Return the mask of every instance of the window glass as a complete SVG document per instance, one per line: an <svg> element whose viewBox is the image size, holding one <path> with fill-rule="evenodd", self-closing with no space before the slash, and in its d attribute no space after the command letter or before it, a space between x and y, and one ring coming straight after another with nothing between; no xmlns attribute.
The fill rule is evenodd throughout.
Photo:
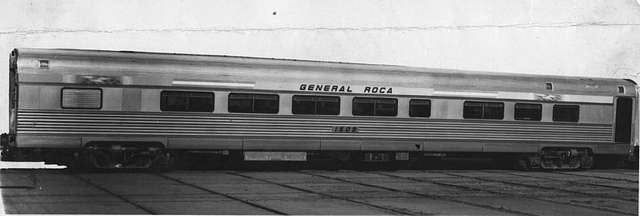
<svg viewBox="0 0 640 216"><path fill-rule="evenodd" d="M397 99L385 98L363 98L357 97L353 99L352 113L353 115L372 116L397 116Z"/></svg>
<svg viewBox="0 0 640 216"><path fill-rule="evenodd" d="M340 101L339 97L325 96L314 96L298 95L294 95L292 99L292 113L297 114L307 114L330 115L338 115L339 113Z"/></svg>
<svg viewBox="0 0 640 216"><path fill-rule="evenodd" d="M553 121L575 122L578 122L579 118L579 106L577 105L554 105L553 110Z"/></svg>
<svg viewBox="0 0 640 216"><path fill-rule="evenodd" d="M193 92L195 93L190 93L189 98L189 106L188 110L190 111L205 112L212 112L214 108L214 97L213 93Z"/></svg>
<svg viewBox="0 0 640 216"><path fill-rule="evenodd" d="M199 92L177 91L161 91L161 102L160 107L162 111L173 111L196 112L212 112L214 107L214 94L210 92Z"/></svg>
<svg viewBox="0 0 640 216"><path fill-rule="evenodd" d="M295 114L315 114L315 109L316 104L314 100L313 96L302 96L294 95L292 99L292 113Z"/></svg>
<svg viewBox="0 0 640 216"><path fill-rule="evenodd" d="M369 98L354 98L353 101L352 114L354 115L373 116L374 114L374 100Z"/></svg>
<svg viewBox="0 0 640 216"><path fill-rule="evenodd" d="M332 97L326 96L328 97L317 97L317 106L316 111L317 109L317 114L324 115L338 115L340 112L340 98L338 97Z"/></svg>
<svg viewBox="0 0 640 216"><path fill-rule="evenodd" d="M515 106L514 119L517 120L523 120L540 121L541 119L542 105L540 104L518 103L516 103Z"/></svg>
<svg viewBox="0 0 640 216"><path fill-rule="evenodd" d="M183 111L187 109L188 99L187 94L183 92L171 92L163 91L161 94L162 99L161 100L161 110L166 111Z"/></svg>
<svg viewBox="0 0 640 216"><path fill-rule="evenodd" d="M502 103L494 103L490 102L492 103L484 103L483 118L484 119L503 119L504 115L504 104Z"/></svg>
<svg viewBox="0 0 640 216"><path fill-rule="evenodd" d="M397 100L395 99L376 99L375 102L375 110L374 115L377 116L396 116L397 114Z"/></svg>
<svg viewBox="0 0 640 216"><path fill-rule="evenodd" d="M235 93L230 93L228 100L228 112L254 113L277 113L279 109L279 99L278 95L272 94L257 94Z"/></svg>
<svg viewBox="0 0 640 216"><path fill-rule="evenodd" d="M277 113L279 109L279 104L278 95L256 94L254 96L254 107L253 112L256 113Z"/></svg>
<svg viewBox="0 0 640 216"><path fill-rule="evenodd" d="M411 99L409 104L409 116L414 117L429 117L431 108L430 100L418 99Z"/></svg>
<svg viewBox="0 0 640 216"><path fill-rule="evenodd" d="M228 97L228 111L230 112L234 112L251 113L253 109L253 98L251 94L230 93Z"/></svg>
<svg viewBox="0 0 640 216"><path fill-rule="evenodd" d="M464 105L463 114L463 118L468 119L466 118L475 119L482 119L483 113L483 103L481 102L465 102Z"/></svg>
<svg viewBox="0 0 640 216"><path fill-rule="evenodd" d="M463 114L463 118L468 119L503 119L504 115L504 104L499 102L483 102L465 101L464 104Z"/></svg>
<svg viewBox="0 0 640 216"><path fill-rule="evenodd" d="M92 109L100 109L102 106L102 89L93 89L71 88L64 88L60 91L62 91L62 99L61 104L62 108Z"/></svg>

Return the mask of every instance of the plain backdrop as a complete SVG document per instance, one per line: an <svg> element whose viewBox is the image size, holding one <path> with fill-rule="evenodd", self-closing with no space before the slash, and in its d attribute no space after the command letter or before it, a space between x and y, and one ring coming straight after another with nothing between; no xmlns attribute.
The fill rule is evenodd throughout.
<svg viewBox="0 0 640 216"><path fill-rule="evenodd" d="M7 92L8 57L11 49L19 47L101 49L202 54L213 54L368 63L537 74L547 74L640 79L640 4L635 0L428 0L421 1L399 0L278 0L274 1L254 0L207 1L171 0L145 0L141 1L113 0L88 1L84 0L5 0L0 2L0 53L5 53L0 61L0 132L6 132L8 127Z"/></svg>

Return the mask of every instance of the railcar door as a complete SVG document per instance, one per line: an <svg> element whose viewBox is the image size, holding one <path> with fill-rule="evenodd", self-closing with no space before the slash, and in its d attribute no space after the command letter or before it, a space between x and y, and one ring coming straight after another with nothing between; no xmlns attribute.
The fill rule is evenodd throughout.
<svg viewBox="0 0 640 216"><path fill-rule="evenodd" d="M615 136L615 143L629 143L631 140L632 112L633 114L633 99L628 97L619 97L616 101Z"/></svg>

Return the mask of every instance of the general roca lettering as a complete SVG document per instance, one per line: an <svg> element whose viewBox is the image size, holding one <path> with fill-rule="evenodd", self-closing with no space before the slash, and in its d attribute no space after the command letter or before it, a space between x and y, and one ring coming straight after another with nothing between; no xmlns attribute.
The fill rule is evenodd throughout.
<svg viewBox="0 0 640 216"><path fill-rule="evenodd" d="M366 93L383 94L391 94L392 92L392 88L382 87L375 87L366 86L363 92Z"/></svg>
<svg viewBox="0 0 640 216"><path fill-rule="evenodd" d="M299 90L304 91L310 91L333 92L340 92L349 93L353 92L352 87L348 85L338 85L316 84L300 84ZM394 89L390 87L372 86L364 86L362 89L362 93L379 94L392 94Z"/></svg>
<svg viewBox="0 0 640 216"><path fill-rule="evenodd" d="M303 91L314 91L335 92L345 92L349 93L352 92L351 86L339 85L333 85L313 84L301 84L299 89Z"/></svg>

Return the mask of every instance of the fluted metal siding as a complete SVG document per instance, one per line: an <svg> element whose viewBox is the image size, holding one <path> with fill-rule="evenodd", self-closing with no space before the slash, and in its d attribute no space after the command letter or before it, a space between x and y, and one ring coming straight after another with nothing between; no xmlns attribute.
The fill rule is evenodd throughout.
<svg viewBox="0 0 640 216"><path fill-rule="evenodd" d="M444 120L363 117L327 117L247 114L212 114L200 115L169 113L115 112L21 110L18 114L18 133L31 135L44 134L71 135L107 135L178 136L237 136L250 137L254 136L283 137L375 138L475 140L561 142L574 142L595 143L612 142L612 124L566 124L518 121ZM359 133L332 133L332 126L359 126Z"/></svg>

